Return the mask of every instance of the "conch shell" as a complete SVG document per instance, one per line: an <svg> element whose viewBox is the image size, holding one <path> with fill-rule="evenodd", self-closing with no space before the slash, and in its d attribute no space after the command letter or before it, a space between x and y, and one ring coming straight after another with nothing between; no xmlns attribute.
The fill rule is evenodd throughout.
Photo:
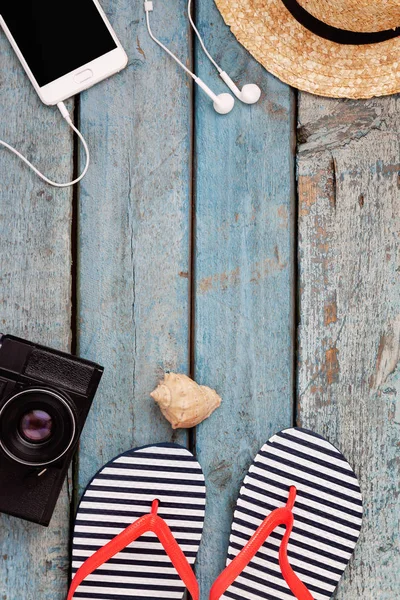
<svg viewBox="0 0 400 600"><path fill-rule="evenodd" d="M199 385L187 376L183 374L168 373L164 375L164 379L150 395L158 403L162 413L171 424L173 429L180 428L190 428L197 425L210 416L215 409L219 407L221 403L221 399L215 391L208 387Z"/></svg>

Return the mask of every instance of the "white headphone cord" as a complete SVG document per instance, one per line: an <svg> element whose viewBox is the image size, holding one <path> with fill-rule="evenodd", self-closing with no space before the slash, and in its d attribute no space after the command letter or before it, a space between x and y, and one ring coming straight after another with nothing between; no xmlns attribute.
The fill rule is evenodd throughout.
<svg viewBox="0 0 400 600"><path fill-rule="evenodd" d="M194 73L189 70L166 46L159 40L155 37L151 29L150 22L149 14L152 9L152 2L145 2L145 7L146 21L148 32L153 41L159 46L172 58L195 80L197 79ZM150 7L151 4L151 9Z"/></svg>
<svg viewBox="0 0 400 600"><path fill-rule="evenodd" d="M229 93L224 93L217 95L198 77L191 71L158 39L154 35L151 29L149 13L153 11L153 4L152 0L144 0L144 8L146 16L146 23L148 32L151 39L169 55L195 82L209 97L213 102L214 109L220 114L227 114L232 110L234 103L233 97Z"/></svg>
<svg viewBox="0 0 400 600"><path fill-rule="evenodd" d="M21 153L4 141L0 140L0 146L4 147L13 153L19 158L45 182L54 187L63 188L71 186L81 181L86 174L90 163L90 154L88 146L83 136L73 123L64 102L59 102L57 106L66 122L79 138L84 148L86 156L86 163L82 173L79 177L72 181L67 183L58 183L49 179L44 175L25 157Z"/></svg>
<svg viewBox="0 0 400 600"><path fill-rule="evenodd" d="M188 12L188 16L190 23L198 38L204 52L209 59L214 65L219 73L222 73L223 71L216 62L213 58L208 51L198 30L192 18L191 12L191 8L192 0L188 0L188 6L187 8Z"/></svg>

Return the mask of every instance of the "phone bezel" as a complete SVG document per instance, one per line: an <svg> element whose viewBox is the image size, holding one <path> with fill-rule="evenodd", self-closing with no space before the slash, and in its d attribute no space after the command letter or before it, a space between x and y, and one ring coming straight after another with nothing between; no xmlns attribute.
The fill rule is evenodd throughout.
<svg viewBox="0 0 400 600"><path fill-rule="evenodd" d="M111 51L88 63L84 63L78 68L44 86L40 87L35 78L1 14L0 17L0 24L37 93L44 104L49 105L54 105L69 98L94 85L123 69L127 64L128 58L111 25L98 0L92 0L99 12L117 47ZM75 78L78 74L87 69L91 70L93 74L90 78L80 83L76 82Z"/></svg>

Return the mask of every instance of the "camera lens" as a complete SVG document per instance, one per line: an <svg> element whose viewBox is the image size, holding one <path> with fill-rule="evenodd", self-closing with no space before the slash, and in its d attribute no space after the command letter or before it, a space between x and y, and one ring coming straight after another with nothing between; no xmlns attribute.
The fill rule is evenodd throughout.
<svg viewBox="0 0 400 600"><path fill-rule="evenodd" d="M53 422L51 416L43 410L32 410L22 416L20 423L20 431L22 436L29 442L43 442L49 439L52 433L52 428Z"/></svg>
<svg viewBox="0 0 400 600"><path fill-rule="evenodd" d="M0 446L10 458L22 464L34 466L42 466L56 461L63 456L77 439L78 433L76 424L77 420L74 406L64 394L51 390L30 388L22 391L9 398L0 410Z"/></svg>

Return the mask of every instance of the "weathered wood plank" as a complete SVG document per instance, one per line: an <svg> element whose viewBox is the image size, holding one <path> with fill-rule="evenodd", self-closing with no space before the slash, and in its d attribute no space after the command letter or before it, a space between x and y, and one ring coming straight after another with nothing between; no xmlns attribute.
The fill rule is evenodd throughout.
<svg viewBox="0 0 400 600"><path fill-rule="evenodd" d="M187 79L171 60L150 39L145 28L142 2L109 0L104 6L130 58L129 66L125 71L83 95L81 105L82 126L93 150L93 165L81 188L79 207L79 279L78 336L80 352L105 365L105 374L81 444L79 482L81 488L101 465L119 452L143 444L173 439L186 443L186 432L174 434L149 395L165 370L188 371L189 268L191 119L191 91ZM179 54L188 60L188 30L183 11L183 2L174 1L164 5L156 4L152 21L155 32Z"/></svg>
<svg viewBox="0 0 400 600"><path fill-rule="evenodd" d="M212 2L200 2L197 7L199 27L216 59L239 84L257 82L264 92L261 101L252 107L241 104L238 99L231 115L218 116L200 91L196 96L196 158L195 317L195 375L197 381L216 388L223 398L223 404L213 416L198 428L196 443L197 453L205 472L207 485L207 518L198 569L203 598L207 598L211 584L225 565L233 509L243 477L257 451L273 432L291 424L292 412L293 342L293 234L294 168L293 162L294 98L288 87L267 74L234 39ZM213 68L197 47L196 53L199 75L218 93L226 90Z"/></svg>
<svg viewBox="0 0 400 600"><path fill-rule="evenodd" d="M43 183L14 156L0 148L0 330L68 351L70 342L70 319L71 257L70 231L72 190L56 191ZM0 517L0 597L4 600L20 598L27 600L64 600L69 565L68 552L69 505L67 488L65 484L49 529L6 516ZM0 33L0 62L2 74L1 96L2 114L0 137L14 145L33 160L47 174L61 180L72 177L72 138L57 110L42 105L4 35Z"/></svg>
<svg viewBox="0 0 400 600"><path fill-rule="evenodd" d="M399 188L400 153L399 148L400 120L399 115L400 101L395 97L358 102L321 99L302 94L300 103L299 198L301 316L299 369L299 415L301 423L324 435L341 448L359 475L365 503L365 519L360 542L356 549L355 558L340 587L337 597L349 600L364 598L392 599L397 596L400 584L399 523L400 506L399 485L400 376L398 368L400 337L399 255L398 250L400 197Z"/></svg>

